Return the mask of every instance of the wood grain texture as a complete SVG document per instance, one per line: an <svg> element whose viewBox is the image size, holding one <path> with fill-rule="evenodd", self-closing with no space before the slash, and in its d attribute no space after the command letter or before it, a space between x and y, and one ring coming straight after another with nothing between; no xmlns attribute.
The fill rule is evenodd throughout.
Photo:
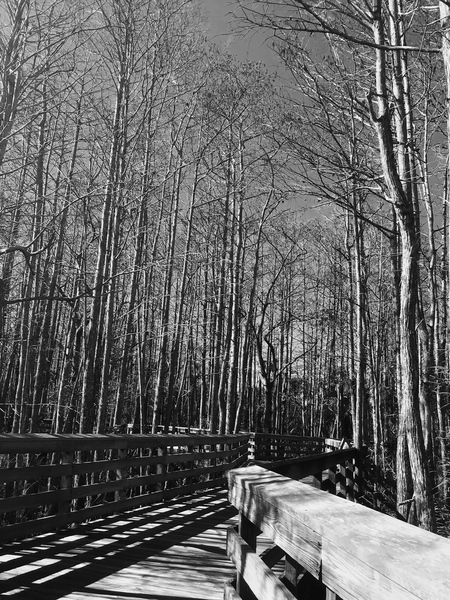
<svg viewBox="0 0 450 600"><path fill-rule="evenodd" d="M361 506L268 471L257 466L232 471L229 475L230 501L292 557L316 575L320 573L323 583L345 600L365 599L370 600L427 600L450 598L450 540L422 530ZM311 571L311 562L317 571ZM305 544L308 551L305 556Z"/></svg>

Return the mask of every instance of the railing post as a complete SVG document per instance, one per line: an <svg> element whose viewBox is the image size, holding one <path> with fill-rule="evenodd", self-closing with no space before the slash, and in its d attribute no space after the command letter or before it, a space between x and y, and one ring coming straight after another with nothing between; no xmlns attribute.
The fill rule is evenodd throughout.
<svg viewBox="0 0 450 600"><path fill-rule="evenodd" d="M192 461L190 461L186 463L186 466L189 471L192 471L194 466L194 462ZM188 447L187 445L187 453L188 455L193 453L195 448L193 445L189 445ZM186 480L186 484L190 484L192 481L192 477L187 477Z"/></svg>
<svg viewBox="0 0 450 600"><path fill-rule="evenodd" d="M161 446L157 448L157 455L161 458L161 462L157 464L156 469L156 475L165 475L167 471L167 465L165 461L165 458L167 454L167 446ZM166 480L163 477L162 481L157 484L157 490L162 492L163 497L164 499L164 492Z"/></svg>
<svg viewBox="0 0 450 600"><path fill-rule="evenodd" d="M355 501L354 488L354 459L349 459L351 460L346 461L345 468L346 492L346 498L351 501Z"/></svg>
<svg viewBox="0 0 450 600"><path fill-rule="evenodd" d="M348 497L347 496L346 475L346 470L345 463L339 463L336 467L335 481L336 487L335 494L344 498Z"/></svg>
<svg viewBox="0 0 450 600"><path fill-rule="evenodd" d="M117 479L121 481L127 479L128 475L127 470L123 468L117 468L116 473ZM121 488L115 492L115 501L120 501L125 499L126 495L126 490L123 488ZM124 460L127 455L127 447L123 448L118 448L118 460Z"/></svg>
<svg viewBox="0 0 450 600"><path fill-rule="evenodd" d="M317 489L322 489L322 471L320 471L312 476L312 486Z"/></svg>
<svg viewBox="0 0 450 600"><path fill-rule="evenodd" d="M356 456L354 463L354 481L356 485L355 500L356 502L364 493L364 459L368 448L364 447L359 450L357 457Z"/></svg>
<svg viewBox="0 0 450 600"><path fill-rule="evenodd" d="M333 495L336 495L336 476L335 469L328 469L327 472L327 479L323 482L322 489L324 489Z"/></svg>
<svg viewBox="0 0 450 600"><path fill-rule="evenodd" d="M216 473L212 471L217 464L217 458L210 458L209 461L209 466L211 470L209 474L208 479L210 481L214 481L215 477L216 479ZM217 451L217 445L218 444L214 443L209 446L210 451L216 453Z"/></svg>
<svg viewBox="0 0 450 600"><path fill-rule="evenodd" d="M257 536L259 532L258 528L240 511L239 518L238 533L251 548L256 551L257 541ZM238 572L237 575L236 586L236 590L242 600L255 600L255 597L248 585L245 581L240 572Z"/></svg>
<svg viewBox="0 0 450 600"><path fill-rule="evenodd" d="M71 492L73 485L73 470L72 466L74 461L74 452L63 452L61 463L70 465L70 474L61 476L61 484L60 482L61 491L67 490L68 494L66 499L63 498L58 504L58 514L62 516L69 514L71 505Z"/></svg>

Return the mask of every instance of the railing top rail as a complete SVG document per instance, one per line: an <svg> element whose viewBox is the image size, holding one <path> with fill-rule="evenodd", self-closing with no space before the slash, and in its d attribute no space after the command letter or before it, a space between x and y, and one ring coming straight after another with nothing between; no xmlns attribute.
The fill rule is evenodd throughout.
<svg viewBox="0 0 450 600"><path fill-rule="evenodd" d="M275 541L283 550L317 577L321 576L323 583L344 600L353 600L358 597L373 600L428 600L448 597L450 586L450 540L428 532L362 506L349 502L257 466L233 470L229 474L229 500L252 522Z"/></svg>
<svg viewBox="0 0 450 600"><path fill-rule="evenodd" d="M349 449L335 450L331 452L324 452L308 456L291 458L273 461L266 461L260 460L250 461L254 464L292 479L301 479L308 476L330 468L341 462L352 459L359 458L359 451L355 448L347 448Z"/></svg>
<svg viewBox="0 0 450 600"><path fill-rule="evenodd" d="M35 452L65 452L89 450L96 450L116 448L160 447L166 445L176 445L181 446L213 444L228 444L235 443L240 440L244 441L249 439L249 434L221 435L183 434L108 434L104 435L92 434L40 434L0 434L0 454L5 454Z"/></svg>
<svg viewBox="0 0 450 600"><path fill-rule="evenodd" d="M300 436L288 434L277 434L258 432L249 434L253 437L258 438L269 438L275 440L302 440L316 442L325 442L327 438L321 437ZM333 440L337 442L339 440Z"/></svg>

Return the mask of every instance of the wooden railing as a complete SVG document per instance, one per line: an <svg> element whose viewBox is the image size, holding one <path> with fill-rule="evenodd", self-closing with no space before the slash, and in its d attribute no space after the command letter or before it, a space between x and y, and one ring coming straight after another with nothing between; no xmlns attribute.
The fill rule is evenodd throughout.
<svg viewBox="0 0 450 600"><path fill-rule="evenodd" d="M232 529L228 530L227 550L238 571L236 585L227 584L224 596L226 600L273 598L279 600L292 600L297 597L306 600L364 600L411 600L449 597L450 583L450 540L422 530L360 505L342 499L259 466L255 465L229 472L229 500L240 512L238 531ZM274 541L275 546L260 556L257 552L257 538L260 531ZM280 560L284 560L284 574L280 578L271 570ZM292 471L296 476L309 470L304 466ZM344 450L336 452L335 458L343 461Z"/></svg>
<svg viewBox="0 0 450 600"><path fill-rule="evenodd" d="M261 460L272 461L304 456L308 456L319 453L332 451L344 448L349 448L349 444L345 439L339 440L320 437L306 437L290 435L263 433L252 433L249 444L249 458L252 460Z"/></svg>
<svg viewBox="0 0 450 600"><path fill-rule="evenodd" d="M253 463L269 469L274 472L296 480L310 477L312 486L350 500L355 501L361 498L364 492L364 467L359 450L353 448L349 449L329 451L314 455L277 461L253 461Z"/></svg>
<svg viewBox="0 0 450 600"><path fill-rule="evenodd" d="M241 465L247 460L249 435L57 435L32 434L28 435L0 435L0 542L26 537L33 534L49 531L76 523L206 489L226 485L226 472Z"/></svg>

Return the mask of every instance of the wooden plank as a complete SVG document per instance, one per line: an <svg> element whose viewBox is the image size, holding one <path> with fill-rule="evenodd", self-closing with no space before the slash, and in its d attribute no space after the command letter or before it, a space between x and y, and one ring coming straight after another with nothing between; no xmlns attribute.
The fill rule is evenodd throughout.
<svg viewBox="0 0 450 600"><path fill-rule="evenodd" d="M290 592L278 578L264 563L256 553L233 528L229 528L227 534L227 551L228 555L236 566L238 572L243 578L253 593L258 598L269 598L272 600L295 600L295 596Z"/></svg>
<svg viewBox="0 0 450 600"><path fill-rule="evenodd" d="M0 454L29 453L94 451L125 448L155 448L163 445L170 446L175 444L181 446L213 444L228 444L235 443L249 439L250 434L223 435L177 435L169 434L165 435L157 434L139 435L141 434L123 435L111 434L107 435L87 434L1 434L0 438Z"/></svg>
<svg viewBox="0 0 450 600"><path fill-rule="evenodd" d="M290 435L278 434L271 434L260 432L255 432L254 436L256 440L260 439L285 440L290 441L290 440L294 441L316 443L320 444L324 442L325 438L314 436L310 437ZM338 440L334 440L338 443Z"/></svg>
<svg viewBox="0 0 450 600"><path fill-rule="evenodd" d="M48 535L3 547L1 554L0 593L6 597L15 596L29 600L85 600L90 597L99 600L111 600L119 598L130 600L160 600L165 597L198 600L222 600L224 592L224 584L234 576L234 568L226 553L226 529L235 522L236 511L226 502L226 492L219 491L156 505L150 509L141 509L74 528L55 536Z"/></svg>
<svg viewBox="0 0 450 600"><path fill-rule="evenodd" d="M301 546L301 536L311 541L314 535L317 544L315 557L324 584L344 600L354 600L362 598L369 600L411 600L416 597L425 600L448 597L450 586L450 540L422 530L377 512L267 471L257 466L234 471L229 474L230 500L267 534L273 535L274 541L296 560L310 571Z"/></svg>
<svg viewBox="0 0 450 600"><path fill-rule="evenodd" d="M16 481L35 480L53 477L67 476L71 474L71 466L67 464L53 464L49 465L38 465L27 467L0 469L0 484Z"/></svg>
<svg viewBox="0 0 450 600"><path fill-rule="evenodd" d="M158 456L134 457L128 457L125 459L116 459L90 462L74 463L73 472L79 475L81 474L131 468L135 468L160 465L175 464L186 462L198 461L199 462L208 460L212 458L222 458L234 456L237 451L213 452L207 451L205 452L196 452L173 454L166 454ZM29 472L30 477L35 474L40 475L41 473L40 468L45 475L45 471L43 467L35 467L35 473ZM58 474L57 466L61 470L61 474L65 473L59 465L55 465L55 474L50 471L52 477ZM245 444L239 448L247 446ZM0 481L1 479L1 469L0 471ZM11 480L17 479L13 477ZM21 480L21 477L16 478Z"/></svg>
<svg viewBox="0 0 450 600"><path fill-rule="evenodd" d="M0 513L15 511L26 509L39 508L46 505L55 504L68 501L70 498L70 490L66 489L59 490L29 494L0 499Z"/></svg>

